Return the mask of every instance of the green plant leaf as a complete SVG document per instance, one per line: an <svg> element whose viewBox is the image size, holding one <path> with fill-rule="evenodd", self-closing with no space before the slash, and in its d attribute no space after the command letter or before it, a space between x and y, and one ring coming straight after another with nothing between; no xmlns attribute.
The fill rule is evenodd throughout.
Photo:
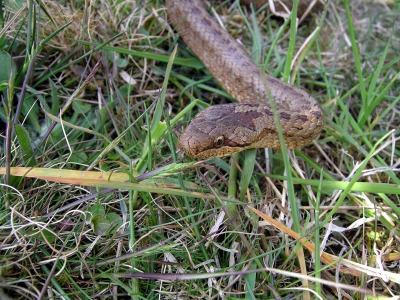
<svg viewBox="0 0 400 300"><path fill-rule="evenodd" d="M11 76L12 77L12 81L14 81L16 73L16 66L9 53L3 51L1 52L0 53L0 67L1 65L0 72L0 91L6 89L10 80Z"/></svg>
<svg viewBox="0 0 400 300"><path fill-rule="evenodd" d="M111 223L110 232L113 228L114 230L114 231L119 228L122 224L122 217L116 213L114 212L113 212L106 215L107 221L108 219Z"/></svg>
<svg viewBox="0 0 400 300"><path fill-rule="evenodd" d="M93 204L95 205L91 206L87 209L87 212L89 212L93 215L105 215L105 211L104 207L98 204Z"/></svg>
<svg viewBox="0 0 400 300"><path fill-rule="evenodd" d="M91 225L94 232L96 234L100 236L102 236L106 234L110 228L111 226L111 222L106 218L102 215L95 215L91 220Z"/></svg>
<svg viewBox="0 0 400 300"><path fill-rule="evenodd" d="M49 230L45 228L41 229L42 230L35 229L28 232L26 233L29 235L34 238L44 242L46 241L50 243L54 243L56 239L54 233Z"/></svg>
<svg viewBox="0 0 400 300"><path fill-rule="evenodd" d="M85 114L91 111L92 110L92 106L89 104L78 101L74 101L72 104L73 109L76 113L81 114Z"/></svg>
<svg viewBox="0 0 400 300"><path fill-rule="evenodd" d="M23 158L24 162L27 167L32 167L36 165L37 163L34 157L34 152L32 148L32 145L31 140L27 131L24 127L20 125L16 125L15 127L17 138L21 147L22 152L23 154Z"/></svg>

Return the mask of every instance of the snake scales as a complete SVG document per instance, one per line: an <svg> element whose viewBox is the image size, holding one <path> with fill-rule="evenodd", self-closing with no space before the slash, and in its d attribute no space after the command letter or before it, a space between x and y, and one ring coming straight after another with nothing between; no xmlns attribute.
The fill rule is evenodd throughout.
<svg viewBox="0 0 400 300"><path fill-rule="evenodd" d="M290 149L299 148L309 143L319 135L324 123L322 110L318 102L306 92L289 84L283 82L266 74L262 74L239 43L216 23L206 11L201 0L166 0L170 20L187 45L197 55L214 77L230 95L241 103L217 105L209 107L198 114L189 124L179 138L178 147L189 156L196 158L220 157L251 148L280 148L280 143L272 112L267 95L271 95L275 103L283 132L286 145Z"/></svg>

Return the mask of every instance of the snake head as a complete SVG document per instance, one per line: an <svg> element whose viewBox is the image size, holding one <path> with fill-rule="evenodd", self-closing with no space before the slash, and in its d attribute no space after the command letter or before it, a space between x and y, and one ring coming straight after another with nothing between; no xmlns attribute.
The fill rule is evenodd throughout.
<svg viewBox="0 0 400 300"><path fill-rule="evenodd" d="M189 124L179 138L178 147L190 157L202 159L214 157L219 157L228 155L251 148L257 148L261 139L268 133L276 134L273 125L273 117L271 113L271 120L265 117L265 110L261 111L260 105L252 103L237 103L233 104L228 104L211 106L200 112Z"/></svg>

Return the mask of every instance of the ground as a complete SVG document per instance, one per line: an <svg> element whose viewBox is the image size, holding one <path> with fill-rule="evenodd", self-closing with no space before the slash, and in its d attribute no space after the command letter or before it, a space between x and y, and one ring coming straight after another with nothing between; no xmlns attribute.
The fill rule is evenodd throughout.
<svg viewBox="0 0 400 300"><path fill-rule="evenodd" d="M42 2L7 1L2 5L0 42L1 50L1 135L0 266L0 299L92 299L96 298L173 299L271 299L288 298L309 299L317 295L322 299L390 297L399 294L399 174L400 24L400 4L393 2L330 1L325 9L295 24L271 13L268 8L255 11L232 2L213 2L211 12L235 39L241 42L254 60L269 74L305 89L317 99L324 111L325 127L319 139L302 149L294 151L263 150L251 151L225 158L197 161L183 155L176 147L177 138L191 118L206 105L234 101L217 83L181 39L169 21L163 1L119 1L101 0L97 2L72 1ZM177 44L175 59L171 56Z"/></svg>

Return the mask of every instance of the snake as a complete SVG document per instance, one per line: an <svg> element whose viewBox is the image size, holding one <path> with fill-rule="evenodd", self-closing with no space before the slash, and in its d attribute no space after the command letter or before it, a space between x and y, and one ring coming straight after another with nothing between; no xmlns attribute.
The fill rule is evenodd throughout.
<svg viewBox="0 0 400 300"><path fill-rule="evenodd" d="M274 100L277 115L279 119L285 143L288 149L296 149L301 148L317 138L320 134L324 124L324 115L320 105L311 95L304 90L284 82L260 70L258 66L253 62L242 45L238 42L213 19L206 9L203 0L166 0L169 19L185 43L201 61L221 86L234 98L239 102L235 103L214 105L203 110L192 119L179 137L177 146L180 150L192 158L203 159L226 156L248 149L257 148L282 148L269 98Z"/></svg>

